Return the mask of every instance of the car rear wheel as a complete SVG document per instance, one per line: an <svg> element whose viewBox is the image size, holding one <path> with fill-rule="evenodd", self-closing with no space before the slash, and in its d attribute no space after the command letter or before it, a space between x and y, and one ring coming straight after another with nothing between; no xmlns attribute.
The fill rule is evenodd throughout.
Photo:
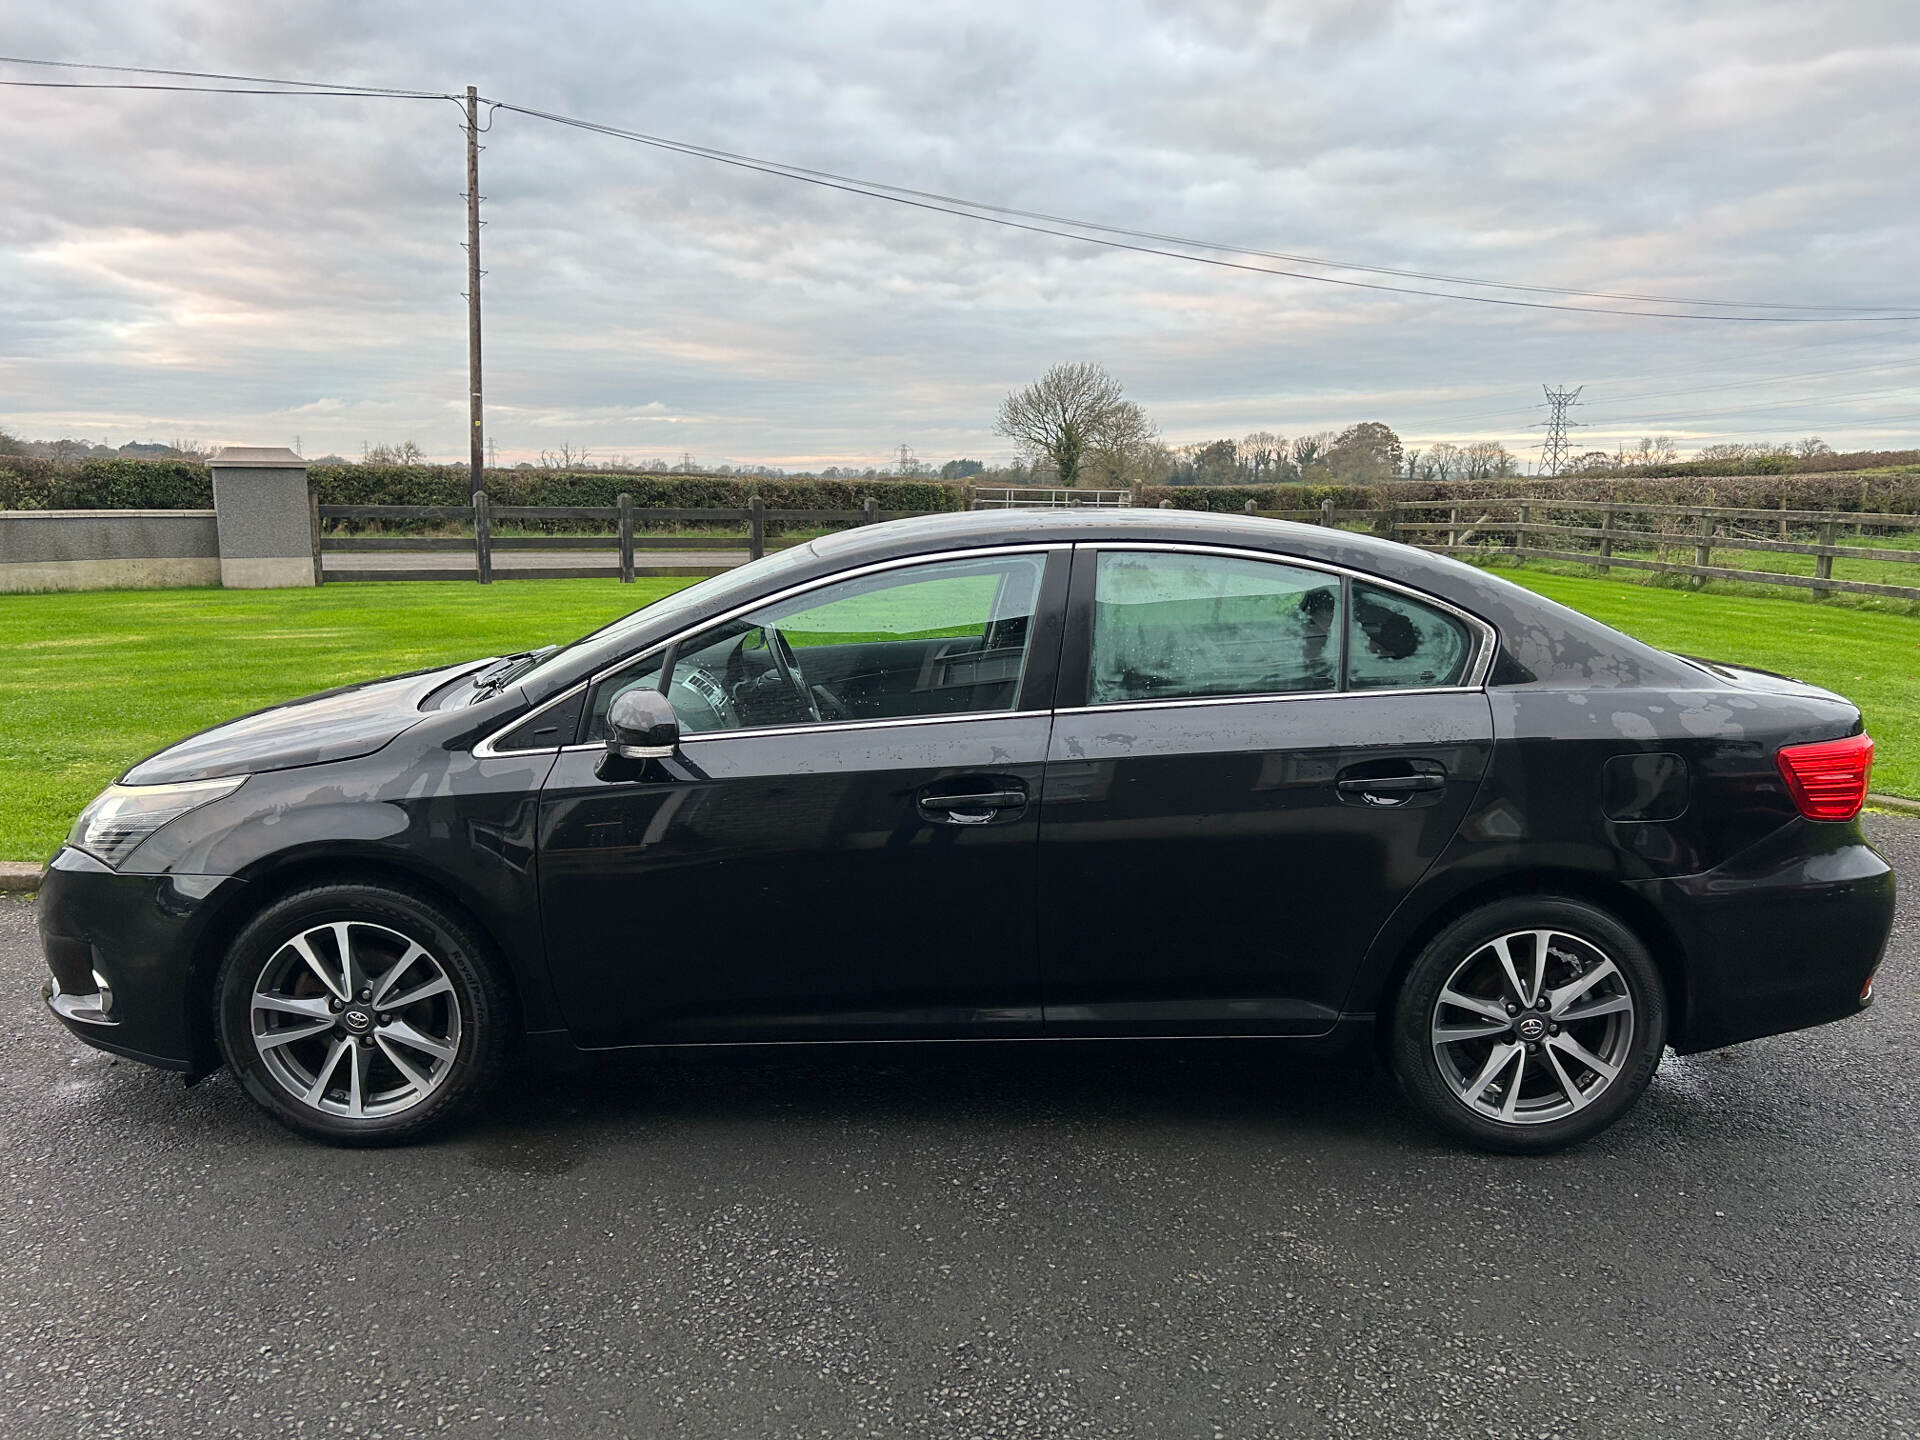
<svg viewBox="0 0 1920 1440"><path fill-rule="evenodd" d="M216 983L220 1042L225 1058L248 1094L284 1124L309 1137L342 1144L384 1144L414 1139L476 1103L498 1076L511 1032L512 998L489 954L467 926L419 896L377 885L336 884L300 891L273 903L243 929L229 951Z"/></svg>
<svg viewBox="0 0 1920 1440"><path fill-rule="evenodd" d="M1394 1069L1414 1103L1444 1128L1485 1149L1516 1153L1550 1151L1589 1138L1614 1122L1640 1097L1659 1063L1668 1036L1664 985L1645 943L1615 916L1587 902L1563 897L1516 897L1484 906L1449 925L1417 956L1400 989L1391 1038Z"/></svg>

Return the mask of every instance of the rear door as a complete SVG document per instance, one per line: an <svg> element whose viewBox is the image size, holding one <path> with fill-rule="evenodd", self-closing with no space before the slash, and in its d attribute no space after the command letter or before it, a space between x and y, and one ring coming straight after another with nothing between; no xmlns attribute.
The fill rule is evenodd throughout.
<svg viewBox="0 0 1920 1440"><path fill-rule="evenodd" d="M1050 1034L1315 1034L1330 1028L1371 939L1444 848L1465 815L1492 753L1490 707L1478 685L1491 636L1479 622L1400 589L1256 552L1118 544L1077 547L1041 817L1039 884L1046 1029Z"/></svg>
<svg viewBox="0 0 1920 1440"><path fill-rule="evenodd" d="M883 566L749 609L603 676L588 690L578 745L562 752L540 800L540 887L551 970L569 1028L586 1043L1024 1035L1040 1027L1034 881L1040 799L1069 551L1038 547ZM614 697L634 685L665 689L683 728L680 752L636 778L601 777L605 717Z"/></svg>

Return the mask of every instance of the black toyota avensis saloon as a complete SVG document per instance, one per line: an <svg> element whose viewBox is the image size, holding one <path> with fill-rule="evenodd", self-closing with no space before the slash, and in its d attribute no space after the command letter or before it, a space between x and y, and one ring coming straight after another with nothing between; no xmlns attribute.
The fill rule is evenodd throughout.
<svg viewBox="0 0 1920 1440"><path fill-rule="evenodd" d="M46 877L39 907L53 1013L87 1043L197 1078L227 1064L252 1098L293 1129L330 1142L392 1142L444 1122L482 1097L517 1041L586 1048L742 1042L1251 1037L1383 1055L1415 1106L1452 1133L1492 1150L1543 1151L1595 1134L1635 1103L1669 1045L1684 1053L1831 1021L1864 1009L1891 922L1895 881L1858 826L1872 749L1856 707L1829 692L1771 674L1663 653L1471 566L1355 534L1226 515L1083 510L979 513L879 524L804 544L680 591L571 644L335 689L213 728L137 764L83 811Z"/></svg>

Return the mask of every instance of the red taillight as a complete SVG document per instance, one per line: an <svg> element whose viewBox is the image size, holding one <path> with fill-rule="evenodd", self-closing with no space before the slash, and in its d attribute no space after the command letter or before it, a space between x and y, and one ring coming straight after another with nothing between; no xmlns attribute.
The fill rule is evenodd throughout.
<svg viewBox="0 0 1920 1440"><path fill-rule="evenodd" d="M1801 814L1810 820L1848 821L1858 814L1866 797L1874 743L1865 733L1838 740L1784 747L1776 754L1777 766Z"/></svg>

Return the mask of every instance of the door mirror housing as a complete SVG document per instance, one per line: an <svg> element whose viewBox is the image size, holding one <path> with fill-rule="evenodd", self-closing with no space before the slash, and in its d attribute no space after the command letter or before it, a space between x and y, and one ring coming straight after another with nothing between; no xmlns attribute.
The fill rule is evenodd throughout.
<svg viewBox="0 0 1920 1440"><path fill-rule="evenodd" d="M678 749L680 735L678 719L667 697L658 690L636 688L627 691L614 698L608 713L606 746L608 755L628 760L667 759Z"/></svg>

